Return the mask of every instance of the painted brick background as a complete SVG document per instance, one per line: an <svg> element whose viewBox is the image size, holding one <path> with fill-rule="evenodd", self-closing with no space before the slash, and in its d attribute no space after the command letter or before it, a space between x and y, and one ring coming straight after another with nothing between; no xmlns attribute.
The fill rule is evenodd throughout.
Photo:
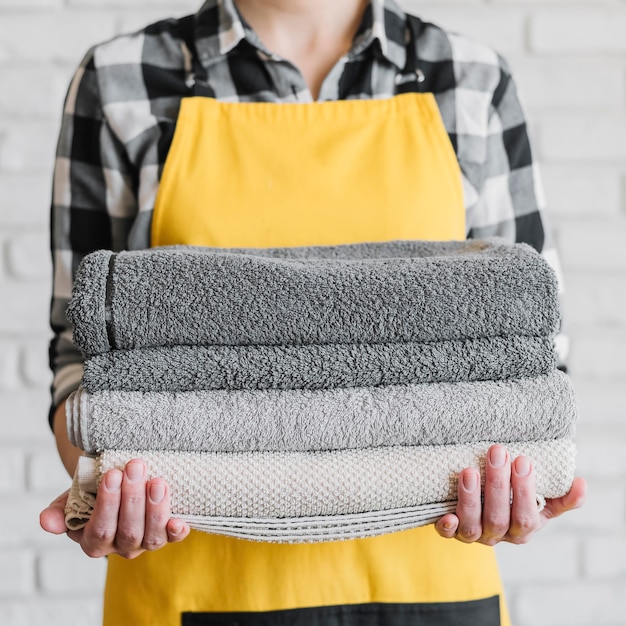
<svg viewBox="0 0 626 626"><path fill-rule="evenodd" d="M492 44L508 58L520 87L544 179L565 272L567 319L572 340L571 371L580 396L579 467L591 487L586 507L548 526L526 547L498 547L515 626L626 626L626 419L626 93L626 0L404 0L404 5L424 17ZM57 458L46 422L48 374L46 356L50 266L47 248L48 206L53 155L65 88L81 56L91 44L165 16L194 11L201 0L0 0L0 461L0 624L4 626L87 626L98 623L105 561L91 561L67 540L46 535L38 527L38 511L69 483Z"/></svg>

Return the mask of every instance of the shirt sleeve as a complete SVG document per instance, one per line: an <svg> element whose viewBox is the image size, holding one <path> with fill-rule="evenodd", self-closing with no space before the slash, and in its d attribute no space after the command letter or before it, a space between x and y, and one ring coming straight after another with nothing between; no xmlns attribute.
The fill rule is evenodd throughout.
<svg viewBox="0 0 626 626"><path fill-rule="evenodd" d="M120 233L124 231L129 217L136 213L136 178L124 147L107 123L103 110L98 82L98 74L92 49L86 55L72 79L65 101L54 169L51 211L51 248L53 267L53 278L50 320L53 335L49 348L49 361L53 374L50 420L57 406L79 385L82 374L82 355L72 342L72 328L65 314L72 290L76 270L84 255L99 249L120 248Z"/></svg>
<svg viewBox="0 0 626 626"><path fill-rule="evenodd" d="M544 194L537 165L534 161L525 117L514 81L504 60L500 58L500 79L491 99L489 113L484 166L479 186L471 191L476 201L468 208L468 237L479 238L498 236L515 243L527 243L541 253L554 270L562 293L563 283L562 272L546 214ZM565 369L568 352L568 339L562 323L561 330L555 339L555 345L561 369Z"/></svg>

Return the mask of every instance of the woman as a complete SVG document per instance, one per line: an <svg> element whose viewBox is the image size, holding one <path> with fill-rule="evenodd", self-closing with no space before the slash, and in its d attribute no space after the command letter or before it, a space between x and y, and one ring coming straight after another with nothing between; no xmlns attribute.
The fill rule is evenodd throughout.
<svg viewBox="0 0 626 626"><path fill-rule="evenodd" d="M63 462L72 474L79 452L68 443L62 401L80 382L81 367L64 314L75 268L82 256L99 248L124 249L173 244L253 247L311 245L399 239L457 239L495 235L532 244L550 259L552 252L543 221L525 125L511 77L502 60L488 48L407 15L390 0L237 0L207 0L194 17L161 22L91 49L78 70L67 97L56 166L53 210L55 281L52 321L56 335L50 350L55 376L52 422ZM147 481L141 460L106 474L92 519L84 530L67 533L92 557L110 555L104 624L482 624L509 624L492 547L498 541L524 542L551 518L582 504L585 483L577 478L570 492L538 512L534 496L534 473L528 458L510 459L504 447L493 446L487 462L483 504L477 471L469 468L460 474L458 511L440 518L436 525L369 539L312 545L272 545L194 533L181 521L169 519L168 487L161 478ZM42 527L52 533L64 533L63 495L41 514ZM277 181L267 175L266 162L286 173Z"/></svg>

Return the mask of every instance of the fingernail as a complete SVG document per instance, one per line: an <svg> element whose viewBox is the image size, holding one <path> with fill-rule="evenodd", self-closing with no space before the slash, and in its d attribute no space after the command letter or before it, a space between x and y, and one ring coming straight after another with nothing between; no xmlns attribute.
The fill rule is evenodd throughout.
<svg viewBox="0 0 626 626"><path fill-rule="evenodd" d="M462 479L463 486L466 491L471 492L475 491L478 487L479 482L477 473L473 472L464 472Z"/></svg>
<svg viewBox="0 0 626 626"><path fill-rule="evenodd" d="M489 453L489 459L492 466L498 468L504 467L507 457L507 453L506 449L498 446L491 449Z"/></svg>
<svg viewBox="0 0 626 626"><path fill-rule="evenodd" d="M530 458L523 456L519 456L515 461L515 471L518 476L526 476L530 474L531 467Z"/></svg>
<svg viewBox="0 0 626 626"><path fill-rule="evenodd" d="M452 530L455 526L456 524L452 522L448 521L448 522L443 523L443 529L446 530Z"/></svg>
<svg viewBox="0 0 626 626"><path fill-rule="evenodd" d="M158 504L163 501L165 494L165 485L160 483L151 484L149 490L149 498L153 504Z"/></svg>
<svg viewBox="0 0 626 626"><path fill-rule="evenodd" d="M145 467L143 463L139 462L131 462L126 465L125 471L128 478L130 482L137 482L143 479L145 474Z"/></svg>
<svg viewBox="0 0 626 626"><path fill-rule="evenodd" d="M108 472L105 476L104 482L107 490L112 493L118 492L120 490L122 481L122 473L118 470L114 470Z"/></svg>
<svg viewBox="0 0 626 626"><path fill-rule="evenodd" d="M175 535L179 535L182 533L183 529L183 524L180 522L172 522L169 528L170 534Z"/></svg>

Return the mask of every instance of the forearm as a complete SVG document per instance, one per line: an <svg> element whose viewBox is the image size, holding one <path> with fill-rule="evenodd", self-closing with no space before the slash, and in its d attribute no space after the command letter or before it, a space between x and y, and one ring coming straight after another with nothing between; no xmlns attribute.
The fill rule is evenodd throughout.
<svg viewBox="0 0 626 626"><path fill-rule="evenodd" d="M57 447L63 464L70 475L72 477L79 457L82 453L80 449L72 445L68 437L66 424L65 405L65 400L59 404L54 414L53 426Z"/></svg>

